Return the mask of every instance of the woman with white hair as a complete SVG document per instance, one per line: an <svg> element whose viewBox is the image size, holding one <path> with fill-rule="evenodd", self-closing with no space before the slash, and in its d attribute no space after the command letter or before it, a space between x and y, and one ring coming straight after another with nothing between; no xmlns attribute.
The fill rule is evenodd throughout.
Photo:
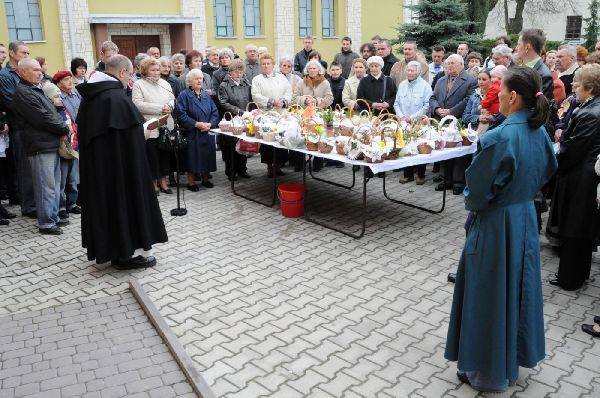
<svg viewBox="0 0 600 398"><path fill-rule="evenodd" d="M218 126L219 119L217 107L209 95L203 89L203 72L198 69L191 69L186 76L187 88L180 93L176 103L176 107L179 124L188 138L187 155L188 189L194 192L198 192L199 188L195 180L196 175L200 175L202 179L201 185L207 188L212 188L213 184L209 181L211 171L216 171L216 152L214 136L208 134L210 129Z"/></svg>
<svg viewBox="0 0 600 398"><path fill-rule="evenodd" d="M219 64L219 50L215 48L206 49L206 54L207 62L202 66L201 70L212 77L212 74L219 69L220 65ZM207 81L203 84L209 88L211 82Z"/></svg>
<svg viewBox="0 0 600 398"><path fill-rule="evenodd" d="M292 102L301 106L315 106L322 109L328 108L333 103L333 96L329 81L324 76L325 70L321 64L316 60L311 60L306 65L304 71L304 78L297 84L293 93Z"/></svg>
<svg viewBox="0 0 600 398"><path fill-rule="evenodd" d="M234 54L232 50L226 47L219 51L219 69L213 72L212 77L212 81L211 85L214 95L212 96L216 98L219 87L229 70L229 66L234 58Z"/></svg>
<svg viewBox="0 0 600 398"><path fill-rule="evenodd" d="M279 58L279 69L280 73L284 75L287 79L290 84L292 89L292 93L294 92L296 85L303 79L293 71L293 61L292 57L288 55L285 55Z"/></svg>
<svg viewBox="0 0 600 398"><path fill-rule="evenodd" d="M384 109L394 114L394 103L396 95L396 86L393 80L389 77L384 75L382 71L384 64L383 58L379 56L372 56L367 61L370 73L369 75L364 77L360 82L357 89L357 98L366 101L369 105L374 115L379 115ZM366 109L365 105L362 101L357 103L360 110Z"/></svg>
<svg viewBox="0 0 600 398"><path fill-rule="evenodd" d="M173 54L171 58L172 74L174 77L178 78L184 73L185 67L185 55L181 53L175 53L177 54Z"/></svg>
<svg viewBox="0 0 600 398"><path fill-rule="evenodd" d="M431 86L421 77L422 67L420 63L416 61L410 61L405 68L406 79L401 82L398 88L394 105L395 114L405 119L412 120L420 118L428 113L429 106L429 102L432 92ZM400 178L399 183L406 183L414 181L414 167L404 168L404 176ZM416 166L417 172L416 185L423 185L425 181L425 165Z"/></svg>
<svg viewBox="0 0 600 398"><path fill-rule="evenodd" d="M177 78L171 74L172 69L171 58L166 56L163 56L158 59L160 66L160 75L162 79L168 82L171 87L173 93L175 98L177 98L179 93L179 86L180 88L179 82Z"/></svg>

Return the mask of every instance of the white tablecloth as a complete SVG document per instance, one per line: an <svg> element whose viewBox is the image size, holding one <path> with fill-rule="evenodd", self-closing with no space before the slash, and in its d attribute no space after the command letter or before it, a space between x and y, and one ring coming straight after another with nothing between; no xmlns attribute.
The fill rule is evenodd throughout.
<svg viewBox="0 0 600 398"><path fill-rule="evenodd" d="M430 154L426 155L422 154L409 156L405 156L395 160L386 160L381 163L368 163L364 161L352 160L346 156L337 154L335 149L329 154L324 154L317 151L310 151L306 149L295 148L291 149L281 145L276 142L269 142L252 137L248 137L244 134L240 135L235 135L230 132L223 132L218 129L212 129L211 133L216 134L220 134L242 139L249 142L255 142L277 148L286 149L332 160L339 161L349 164L369 167L373 173L383 172L413 166L438 162L467 155L472 154L476 151L476 144L441 150L435 150Z"/></svg>

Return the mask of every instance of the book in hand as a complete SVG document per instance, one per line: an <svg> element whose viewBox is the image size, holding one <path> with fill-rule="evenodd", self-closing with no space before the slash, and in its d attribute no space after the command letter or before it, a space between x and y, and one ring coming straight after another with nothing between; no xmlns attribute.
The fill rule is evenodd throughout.
<svg viewBox="0 0 600 398"><path fill-rule="evenodd" d="M166 125L169 115L165 114L158 118L154 118L150 119L143 124L144 132L145 139L152 138L158 138L158 131L155 130L160 127Z"/></svg>

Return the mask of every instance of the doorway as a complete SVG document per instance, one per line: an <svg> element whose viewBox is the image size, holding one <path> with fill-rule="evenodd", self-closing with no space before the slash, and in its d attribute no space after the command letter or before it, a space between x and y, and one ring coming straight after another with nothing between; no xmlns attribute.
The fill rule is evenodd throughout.
<svg viewBox="0 0 600 398"><path fill-rule="evenodd" d="M160 39L159 35L112 35L111 40L119 47L119 53L127 57L132 61L138 53L146 53L150 47L156 47L160 49Z"/></svg>

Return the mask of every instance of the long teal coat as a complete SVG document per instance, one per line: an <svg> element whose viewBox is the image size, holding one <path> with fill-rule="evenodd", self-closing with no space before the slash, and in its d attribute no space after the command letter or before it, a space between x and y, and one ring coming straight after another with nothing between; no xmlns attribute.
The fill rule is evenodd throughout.
<svg viewBox="0 0 600 398"><path fill-rule="evenodd" d="M460 371L475 372L491 380L513 382L518 379L518 366L531 368L544 358L545 353L538 228L533 200L536 194L549 179L558 166L551 143L544 128L532 129L527 124L528 110L511 114L499 127L488 132L479 140L478 149L466 174L465 209L475 212L475 218L469 229L457 273L445 354L448 360L457 361Z"/></svg>

